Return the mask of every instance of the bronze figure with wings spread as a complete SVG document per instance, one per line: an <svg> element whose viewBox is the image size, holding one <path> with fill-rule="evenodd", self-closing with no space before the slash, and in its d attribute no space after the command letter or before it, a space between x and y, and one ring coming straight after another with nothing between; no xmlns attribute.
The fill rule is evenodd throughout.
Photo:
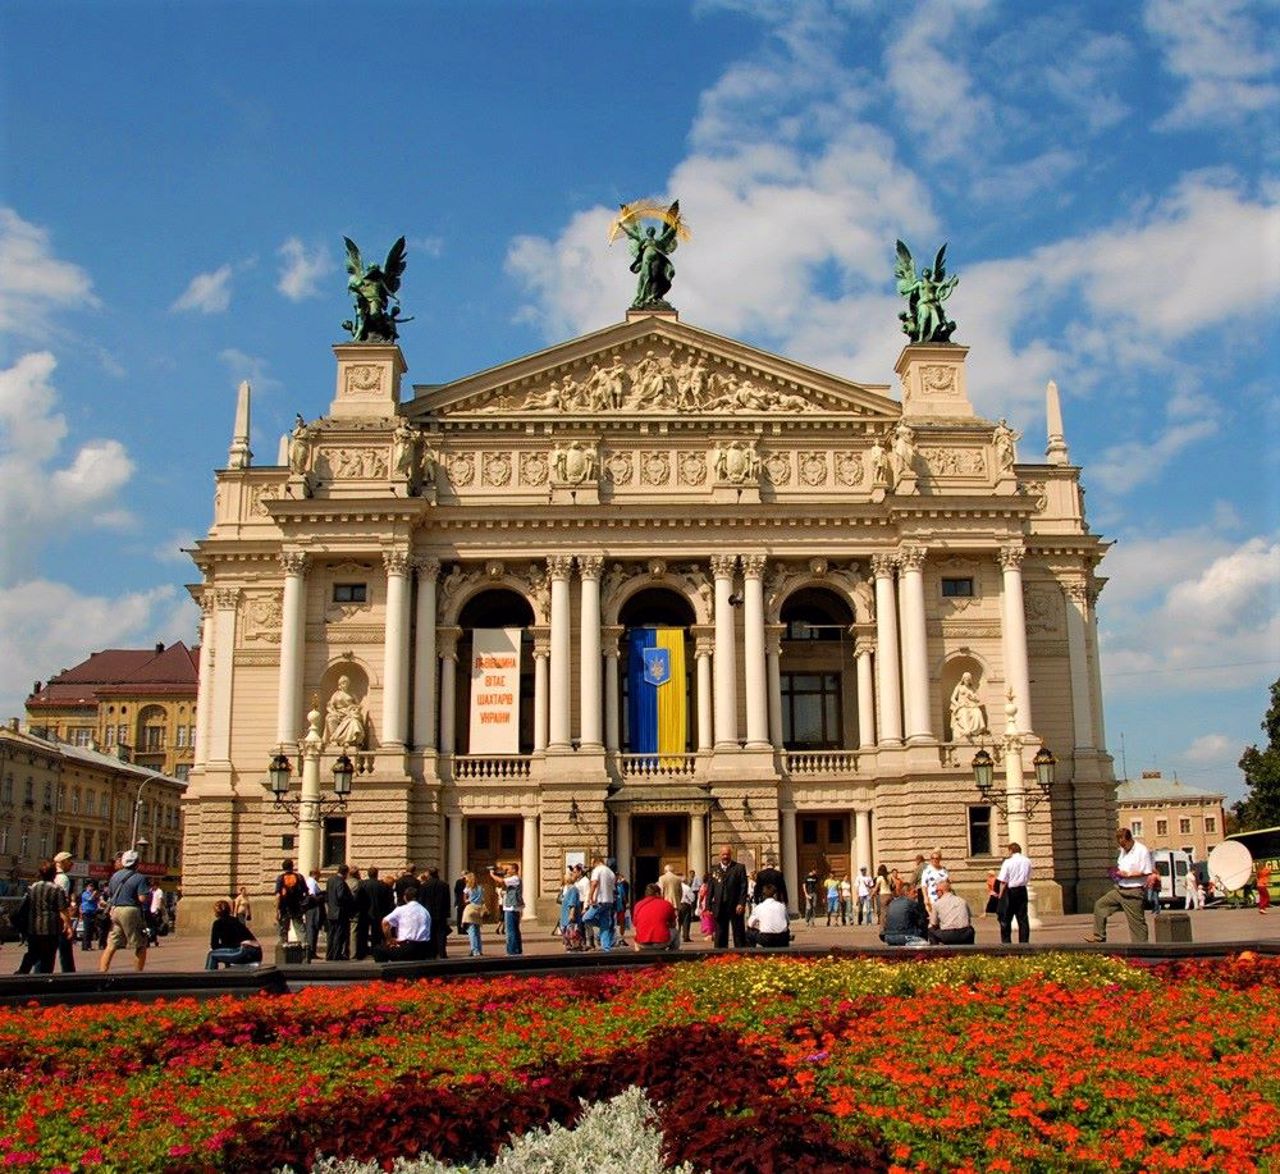
<svg viewBox="0 0 1280 1174"><path fill-rule="evenodd" d="M350 238L343 237L347 252L346 267L349 274L348 289L354 299L355 319L342 322L343 328L349 331L356 342L395 343L398 337L398 325L413 319L401 318L398 291L406 263L406 244L403 236L392 246L383 265L364 265L358 247Z"/></svg>
<svg viewBox="0 0 1280 1174"><path fill-rule="evenodd" d="M665 300L674 279L675 269L669 257L677 248L680 235L688 235L682 224L677 200L664 210L657 213L645 203L622 205L620 214L614 223L614 232L620 231L628 237L632 263L629 270L637 276L637 290L631 309L673 309ZM655 216L661 221L661 231L651 225L642 230L633 222L643 215Z"/></svg>
<svg viewBox="0 0 1280 1174"><path fill-rule="evenodd" d="M957 324L946 317L943 304L958 283L958 276L947 277L945 267L946 243L939 249L933 267L924 269L917 277L914 260L906 245L900 240L896 241L897 256L895 274L899 293L907 298L907 308L899 314L903 330L913 343L948 343Z"/></svg>

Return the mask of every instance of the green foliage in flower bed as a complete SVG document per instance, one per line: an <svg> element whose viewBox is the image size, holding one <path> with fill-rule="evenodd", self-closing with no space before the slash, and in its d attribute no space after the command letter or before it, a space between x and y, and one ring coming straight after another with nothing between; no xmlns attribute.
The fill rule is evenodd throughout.
<svg viewBox="0 0 1280 1174"><path fill-rule="evenodd" d="M384 1162L426 1154L453 1163L492 1159L520 1135L547 1123L574 1126L587 1102L605 1102L634 1085L646 1090L662 1135L662 1160L714 1171L897 1169L1248 1169L1280 1164L1280 962L1250 957L1146 968L1097 955L912 959L896 962L717 957L669 966L549 979L504 978L307 990L297 996L0 1012L0 1164L16 1169L149 1171L257 1170L312 1163L321 1149L334 1159Z"/></svg>

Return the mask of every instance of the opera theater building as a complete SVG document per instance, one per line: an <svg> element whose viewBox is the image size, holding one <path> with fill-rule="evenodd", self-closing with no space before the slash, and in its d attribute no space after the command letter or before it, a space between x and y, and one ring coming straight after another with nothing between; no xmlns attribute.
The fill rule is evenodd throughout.
<svg viewBox="0 0 1280 1174"><path fill-rule="evenodd" d="M638 889L669 865L703 874L720 843L731 843L750 871L775 854L795 905L804 873L901 867L939 848L960 890L973 899L1015 838L1034 860L1040 911L1086 909L1105 884L1114 849L1114 779L1105 741L1095 611L1105 542L1089 531L1053 385L1047 389L1047 437L1031 462L1010 425L977 416L967 388L964 345L907 344L888 383L855 383L695 327L671 311L631 311L624 322L448 383L411 384L396 342L336 344L336 380L267 465L249 453L249 388L242 385L228 464L217 472L213 524L191 554L203 578L192 590L203 610L196 747L185 804L184 891L200 907L237 889L267 895L285 855L304 868L440 866L444 877L520 862L530 914L548 921L568 863L610 855Z"/></svg>

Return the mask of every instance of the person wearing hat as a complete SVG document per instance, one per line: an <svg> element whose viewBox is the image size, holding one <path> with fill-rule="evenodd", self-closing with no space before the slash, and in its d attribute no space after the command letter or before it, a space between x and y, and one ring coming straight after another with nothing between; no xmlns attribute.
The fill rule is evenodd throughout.
<svg viewBox="0 0 1280 1174"><path fill-rule="evenodd" d="M73 908L74 885L70 872L74 859L71 853L64 851L55 854L54 861L57 870L53 882L66 896L68 909ZM72 934L68 932L58 936L58 950L59 966L62 973L74 973L76 968L74 958L74 943Z"/></svg>
<svg viewBox="0 0 1280 1174"><path fill-rule="evenodd" d="M120 855L120 866L108 881L107 898L111 926L107 946L99 966L100 973L108 973L115 952L122 945L128 945L135 953L135 970L142 971L145 967L147 944L144 909L149 907L149 887L145 876L137 870L141 858L135 850L129 850Z"/></svg>

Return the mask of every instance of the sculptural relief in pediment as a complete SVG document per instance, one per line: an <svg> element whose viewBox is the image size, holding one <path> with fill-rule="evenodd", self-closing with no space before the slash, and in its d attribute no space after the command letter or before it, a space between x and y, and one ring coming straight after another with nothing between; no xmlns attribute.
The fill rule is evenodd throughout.
<svg viewBox="0 0 1280 1174"><path fill-rule="evenodd" d="M841 409L846 405L817 403L812 399L771 385L763 378L749 375L694 354L653 347L638 356L605 355L524 387L512 388L485 401L466 404L465 409L488 413L591 414L621 412L677 414L682 413L797 413L824 407Z"/></svg>

